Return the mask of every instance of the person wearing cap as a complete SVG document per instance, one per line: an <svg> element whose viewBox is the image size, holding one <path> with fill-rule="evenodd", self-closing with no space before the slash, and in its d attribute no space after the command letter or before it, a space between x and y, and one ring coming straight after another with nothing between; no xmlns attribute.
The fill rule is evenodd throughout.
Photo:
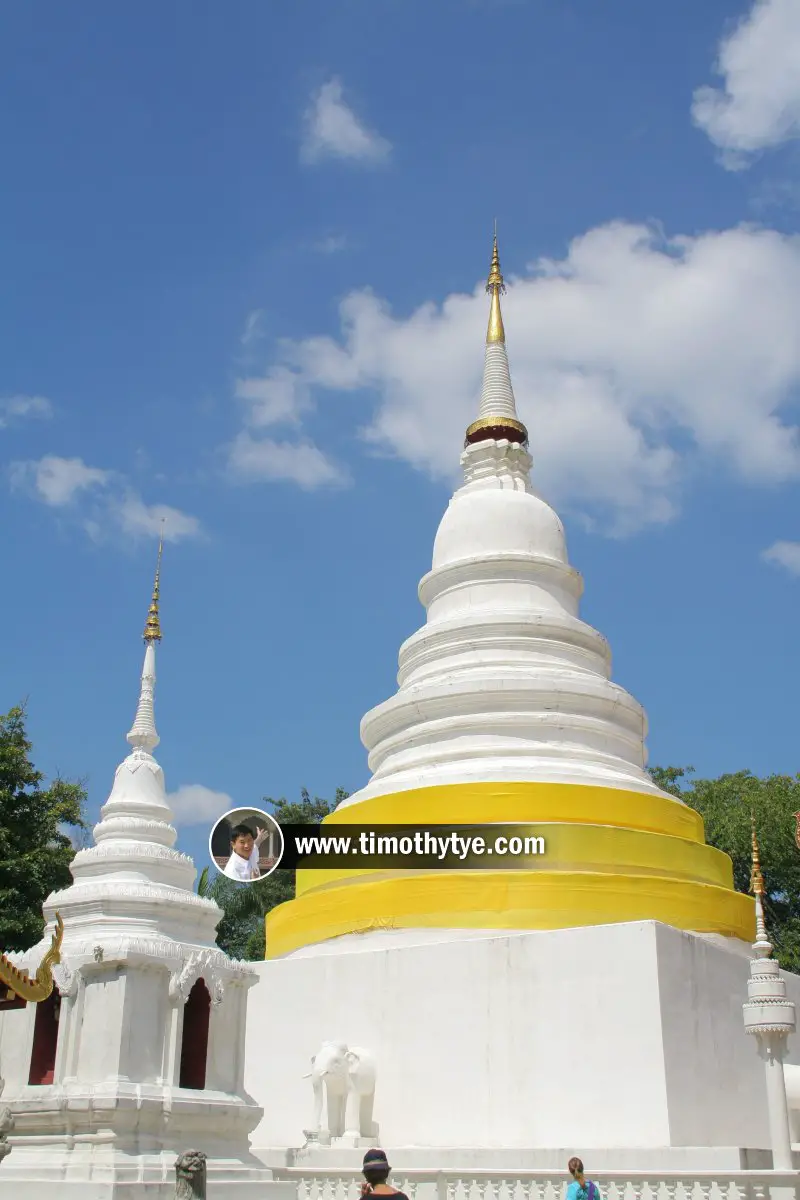
<svg viewBox="0 0 800 1200"><path fill-rule="evenodd" d="M392 1196L397 1197L401 1200L408 1200L406 1194L391 1186L387 1182L391 1169L384 1151L376 1148L368 1150L364 1157L362 1168L362 1172L365 1178L361 1191L362 1197L370 1194Z"/></svg>

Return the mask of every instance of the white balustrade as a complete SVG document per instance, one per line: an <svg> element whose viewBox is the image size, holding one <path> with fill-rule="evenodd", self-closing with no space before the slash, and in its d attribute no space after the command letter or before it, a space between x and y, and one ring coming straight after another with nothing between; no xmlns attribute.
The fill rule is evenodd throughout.
<svg viewBox="0 0 800 1200"><path fill-rule="evenodd" d="M715 1172L663 1172L593 1171L590 1176L600 1190L602 1200L800 1200L800 1171L743 1170ZM569 1180L564 1174L538 1170L505 1171L455 1168L427 1169L407 1168L392 1175L392 1185L406 1193L410 1200L564 1200ZM296 1182L298 1200L358 1200L363 1177L357 1168L294 1168L274 1169L274 1177L279 1180Z"/></svg>

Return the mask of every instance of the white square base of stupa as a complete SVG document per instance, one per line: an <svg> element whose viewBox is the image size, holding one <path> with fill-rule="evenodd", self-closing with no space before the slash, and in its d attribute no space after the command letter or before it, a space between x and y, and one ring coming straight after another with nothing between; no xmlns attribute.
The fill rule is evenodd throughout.
<svg viewBox="0 0 800 1200"><path fill-rule="evenodd" d="M201 1149L207 1156L207 1187L214 1200L296 1200L296 1190L291 1183L274 1181L263 1163L249 1154L230 1095L208 1091L195 1093L194 1097L179 1089L120 1082L93 1086L36 1087L12 1103L16 1125L10 1134L11 1152L0 1164L0 1200L128 1200L175 1200L175 1160L189 1149Z"/></svg>
<svg viewBox="0 0 800 1200"><path fill-rule="evenodd" d="M563 1168L567 1157L576 1152L595 1169L666 1170L763 1168L770 1165L764 1066L743 1026L742 1005L747 997L750 948L739 941L685 933L653 921L558 930L514 933L397 930L347 936L257 967L261 981L249 994L244 1087L265 1112L251 1139L252 1151L267 1165L356 1166L364 1150L340 1147L301 1148L314 1111L309 1061L325 1040L337 1040L372 1051L377 1064L374 1114L380 1141L396 1167ZM785 975L789 997L800 1006L800 976ZM800 1063L800 1038L789 1041L787 1062Z"/></svg>

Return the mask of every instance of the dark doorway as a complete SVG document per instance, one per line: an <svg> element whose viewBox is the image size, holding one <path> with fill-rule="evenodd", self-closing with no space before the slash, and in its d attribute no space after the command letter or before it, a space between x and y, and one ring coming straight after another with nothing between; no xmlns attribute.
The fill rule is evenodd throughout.
<svg viewBox="0 0 800 1200"><path fill-rule="evenodd" d="M53 1083L57 1049L60 1007L60 996L55 988L49 997L36 1005L36 1013L28 1085L48 1085Z"/></svg>
<svg viewBox="0 0 800 1200"><path fill-rule="evenodd" d="M181 1088L203 1090L205 1086L211 998L203 978L197 980L192 988L184 1008L179 1084Z"/></svg>

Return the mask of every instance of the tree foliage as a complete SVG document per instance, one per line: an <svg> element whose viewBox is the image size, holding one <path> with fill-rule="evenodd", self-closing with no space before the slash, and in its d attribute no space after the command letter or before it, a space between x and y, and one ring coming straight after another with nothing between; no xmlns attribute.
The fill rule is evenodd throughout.
<svg viewBox="0 0 800 1200"><path fill-rule="evenodd" d="M295 870L279 869L263 880L252 883L238 883L220 874L210 882L207 867L199 878L198 893L216 901L223 910L224 916L217 930L217 945L233 957L254 961L263 959L265 951L265 916L273 908L295 897ZM279 825L318 825L349 793L337 788L333 802L313 796L304 787L299 802L265 797L263 803L266 810L271 811Z"/></svg>
<svg viewBox="0 0 800 1200"><path fill-rule="evenodd" d="M747 771L724 775L716 779L692 779L693 768L653 767L650 773L659 787L678 797L697 811L703 818L707 843L726 853L732 859L735 889L746 894L749 890L752 854L751 821L755 817L762 869L766 885L765 918L778 961L784 969L800 973L800 850L795 841L795 815L800 809L800 776L775 775L759 778Z"/></svg>
<svg viewBox="0 0 800 1200"><path fill-rule="evenodd" d="M82 782L70 782L57 778L46 788L43 773L36 770L31 759L32 746L27 737L24 707L14 707L6 715L0 715L0 948L9 951L23 951L38 942L44 930L42 904L51 892L69 886L72 881L69 866L75 853L73 836L83 837L88 831L83 815L87 794Z"/></svg>
<svg viewBox="0 0 800 1200"><path fill-rule="evenodd" d="M210 877L209 868L205 867L201 873L197 886L198 895L215 901L222 910L223 915L216 932L217 945L233 958L246 959L254 956L248 955L248 944L258 929L258 917L254 911L250 911L246 902L248 889L256 885L238 883L221 874Z"/></svg>

